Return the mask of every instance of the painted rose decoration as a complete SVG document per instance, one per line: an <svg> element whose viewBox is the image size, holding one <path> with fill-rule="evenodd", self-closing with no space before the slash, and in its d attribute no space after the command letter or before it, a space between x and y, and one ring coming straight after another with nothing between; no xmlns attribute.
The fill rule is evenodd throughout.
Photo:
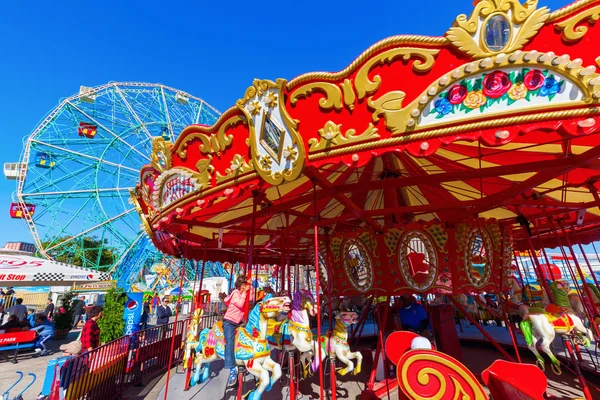
<svg viewBox="0 0 600 400"><path fill-rule="evenodd" d="M508 74L502 71L495 71L483 77L483 88L482 92L486 97L495 99L503 96L509 90L512 85L512 83Z"/></svg>
<svg viewBox="0 0 600 400"><path fill-rule="evenodd" d="M432 114L438 119L444 118L446 115L461 112L467 114L477 110L483 112L495 104L504 103L509 106L518 101L530 102L533 97L543 97L551 101L563 89L565 81L558 78L546 70L522 68L524 69L507 72L499 70L494 71L464 80L454 85L447 91L439 95L433 104Z"/></svg>

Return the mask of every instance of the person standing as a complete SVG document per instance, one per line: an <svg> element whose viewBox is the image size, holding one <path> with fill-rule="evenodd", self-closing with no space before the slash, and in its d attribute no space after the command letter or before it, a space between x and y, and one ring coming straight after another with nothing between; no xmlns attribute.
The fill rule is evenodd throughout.
<svg viewBox="0 0 600 400"><path fill-rule="evenodd" d="M141 329L143 330L147 329L148 319L149 321L150 315L150 302L148 298L143 304L143 312L141 318Z"/></svg>
<svg viewBox="0 0 600 400"><path fill-rule="evenodd" d="M6 311L9 315L16 315L21 322L26 322L28 311L26 306L22 304L24 299L20 298L16 298L16 304L13 306L8 308Z"/></svg>
<svg viewBox="0 0 600 400"><path fill-rule="evenodd" d="M413 296L402 296L402 307L400 310L400 318L403 329L415 332L424 336L429 333L429 320L424 307L420 304L418 304Z"/></svg>
<svg viewBox="0 0 600 400"><path fill-rule="evenodd" d="M84 297L80 296L78 300L77 299L74 308L74 321L72 329L76 329L80 320L81 320L83 313L84 315L85 304Z"/></svg>
<svg viewBox="0 0 600 400"><path fill-rule="evenodd" d="M172 315L172 311L170 307L168 306L169 302L169 301L166 297L162 299L162 303L157 309L157 325L161 325L169 323L169 319Z"/></svg>
<svg viewBox="0 0 600 400"><path fill-rule="evenodd" d="M100 330L98 326L97 322L102 316L103 307L99 306L94 306L88 313L89 317L83 328L81 332L81 346L83 351L90 351L96 348L100 345Z"/></svg>
<svg viewBox="0 0 600 400"><path fill-rule="evenodd" d="M5 295L8 296L12 296L16 293L15 292L13 287L8 287L6 292Z"/></svg>
<svg viewBox="0 0 600 400"><path fill-rule="evenodd" d="M53 302L51 298L48 298L47 302L47 306L45 308L44 313L49 320L52 321L53 314L54 310L54 306Z"/></svg>
<svg viewBox="0 0 600 400"><path fill-rule="evenodd" d="M224 300L227 309L224 316L223 325L225 340L224 368L229 369L230 373L228 382L228 386L234 386L237 382L237 374L235 360L234 344L235 340L235 333L244 318L245 310L245 306L248 294L247 292L251 289L251 284L245 275L241 275L236 279L235 288Z"/></svg>
<svg viewBox="0 0 600 400"><path fill-rule="evenodd" d="M157 310L160 305L160 299L158 295L159 294L155 292L152 301L153 308L152 310L152 314L154 317L157 313Z"/></svg>

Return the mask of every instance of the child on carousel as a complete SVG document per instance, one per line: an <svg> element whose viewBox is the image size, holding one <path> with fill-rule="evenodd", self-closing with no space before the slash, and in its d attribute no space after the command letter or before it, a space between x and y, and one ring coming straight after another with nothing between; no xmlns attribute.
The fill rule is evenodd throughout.
<svg viewBox="0 0 600 400"><path fill-rule="evenodd" d="M244 318L245 306L247 300L248 292L251 288L251 284L245 275L240 275L235 282L235 289L223 300L227 308L224 317L223 326L225 341L224 369L229 368L230 372L228 386L234 386L237 382L237 374L235 362L235 354L234 350L235 336L235 331L241 324Z"/></svg>

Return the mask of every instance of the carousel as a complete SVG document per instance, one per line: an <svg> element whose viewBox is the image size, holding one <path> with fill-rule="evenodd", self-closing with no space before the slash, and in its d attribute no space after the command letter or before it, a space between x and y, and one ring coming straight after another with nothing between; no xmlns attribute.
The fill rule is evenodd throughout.
<svg viewBox="0 0 600 400"><path fill-rule="evenodd" d="M428 308L436 343L428 346L408 332L387 332L380 328L374 366L379 354L396 367L396 377L376 385L374 370L364 387L363 398L377 398L393 389L402 398L483 399L488 397L477 377L451 356L457 325L444 323L456 308L485 334L485 328L467 312L463 298L495 293L501 307L491 311L505 322L516 347L516 336L524 337L539 365L519 363L491 338L507 361L496 361L482 376L494 399L541 399L546 389L544 351L557 372L562 367L549 345L557 335L564 338L577 371L577 352L598 340L598 282L584 279L585 269L593 275L589 262L579 262L574 252L600 238L600 47L600 0L581 0L554 12L532 0L476 0L470 15L459 15L443 37L393 36L373 45L342 71L308 73L290 80L255 80L238 101L213 126L191 125L184 129L174 144L155 137L150 164L143 167L132 197L147 234L162 253L179 258L244 263L248 276L257 264L276 264L276 293L249 302L246 325L237 332L236 359L241 371L256 376L256 386L238 389L238 398L260 399L282 377L281 358L270 356L273 349L281 350L290 366L300 359L300 369L288 368L290 387L311 373L319 376L322 398L326 368L332 368L328 379L360 372L362 357L348 346L348 327L361 323L362 315L334 307L334 299L359 296L368 300L365 309L378 299L378 324L383 328L392 317L394 298L408 293L435 299ZM208 330L190 330L185 364L191 386L208 379L210 363L223 356L223 329L218 323ZM542 269L545 249L558 247L572 257L569 280L555 279ZM543 301L536 303L520 298L525 291L517 254L529 254ZM294 288L290 281L292 265L317 265L315 292ZM583 374L577 373L585 398L592 398ZM325 310L330 321L328 330L320 327ZM196 328L203 310L194 313Z"/></svg>

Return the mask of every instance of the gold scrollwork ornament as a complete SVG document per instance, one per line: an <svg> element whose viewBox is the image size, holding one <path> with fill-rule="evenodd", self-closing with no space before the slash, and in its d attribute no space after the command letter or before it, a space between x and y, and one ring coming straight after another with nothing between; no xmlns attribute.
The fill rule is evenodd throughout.
<svg viewBox="0 0 600 400"><path fill-rule="evenodd" d="M362 134L356 135L356 129L348 129L344 135L341 134L341 124L336 124L332 121L328 121L323 128L318 131L321 139L312 138L308 141L309 145L309 152L313 152L330 149L338 146L366 141L379 138L380 136L372 123L369 123L368 127Z"/></svg>
<svg viewBox="0 0 600 400"><path fill-rule="evenodd" d="M600 18L600 6L596 6L581 13L579 13L559 23L555 24L556 29L562 32L562 38L567 41L572 42L580 40L587 33L589 28L580 24L586 21L591 25L597 22Z"/></svg>
<svg viewBox="0 0 600 400"><path fill-rule="evenodd" d="M216 155L220 156L222 152L226 150L232 143L234 136L225 132L239 123L246 123L246 119L242 116L238 114L230 117L221 124L216 134L210 132L208 128L193 126L185 129L179 137L183 137L182 141L178 144L178 154L184 161L187 157L187 148L190 142L195 139L199 139L201 141L200 148L201 153L207 155ZM190 134L186 135L187 129L199 130L201 131Z"/></svg>
<svg viewBox="0 0 600 400"><path fill-rule="evenodd" d="M550 16L548 8L537 8L538 0L527 0L523 5L517 0L480 0L476 2L475 8L469 17L463 14L458 16L454 26L448 30L446 38L459 50L475 58L482 58L501 53L510 53L520 49L539 31ZM504 42L496 48L490 48L486 37L487 28L497 22L509 33Z"/></svg>
<svg viewBox="0 0 600 400"><path fill-rule="evenodd" d="M248 142L254 167L259 176L271 185L277 185L297 179L302 173L305 160L305 151L303 142L297 130L298 121L292 119L285 107L283 91L287 81L283 79L278 79L274 82L269 80L261 80L255 79L252 86L247 89L244 96L236 102L236 106L245 114L249 125L249 138ZM260 153L259 149L261 145L260 140L265 129L265 121L269 118L272 125L277 126L281 131L281 140L276 143L280 148L279 157L275 158ZM256 104L260 104L260 109L257 110ZM287 157L280 158L284 152Z"/></svg>
<svg viewBox="0 0 600 400"><path fill-rule="evenodd" d="M229 180L236 178L246 173L254 170L252 159L247 163L242 155L236 154L232 159L230 167L225 170L225 175L223 175L219 172L216 173L216 181L217 185Z"/></svg>
<svg viewBox="0 0 600 400"><path fill-rule="evenodd" d="M172 159L171 146L170 142L166 141L161 137L156 137L152 139L152 144L151 163L154 169L162 173L172 167Z"/></svg>

